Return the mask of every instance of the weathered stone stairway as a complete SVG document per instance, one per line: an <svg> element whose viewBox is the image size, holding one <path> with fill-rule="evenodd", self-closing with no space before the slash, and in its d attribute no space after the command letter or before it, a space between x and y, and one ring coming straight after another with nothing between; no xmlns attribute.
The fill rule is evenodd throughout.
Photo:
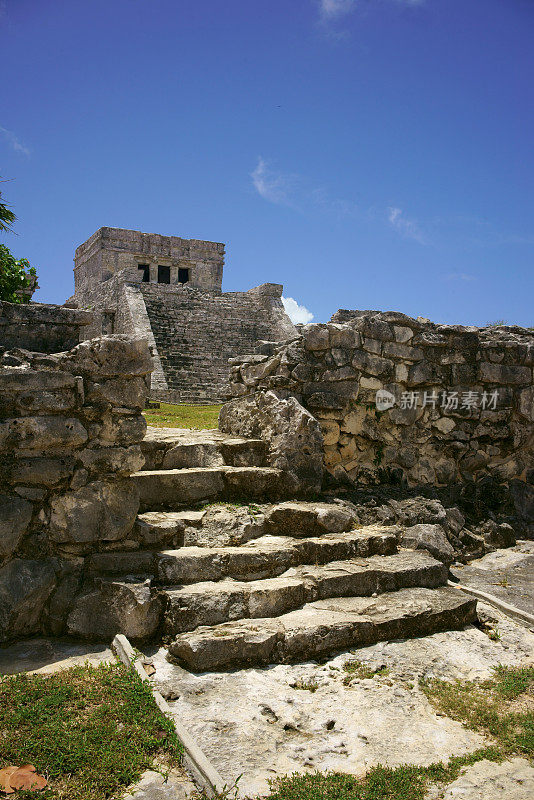
<svg viewBox="0 0 534 800"><path fill-rule="evenodd" d="M398 550L399 527L357 526L345 507L327 503L284 502L266 510L256 506L240 512L250 513L251 522L245 536L237 537L231 508L216 519L216 536L207 526L205 509L187 508L193 504L227 501L272 502L283 496L283 474L265 466L264 442L232 438L215 431L190 432L169 429L159 432L152 431L143 446L147 469L132 476L139 486L143 511L137 521L137 534L149 549L132 553L102 553L93 557L94 574L117 576L134 573L151 579L162 603L162 634L168 644L169 657L196 671L315 658L330 652L387 639L416 636L465 625L476 618L475 601L447 585L447 567L424 551ZM165 543L172 543L172 549L155 549Z"/></svg>
<svg viewBox="0 0 534 800"><path fill-rule="evenodd" d="M283 477L279 471L265 466L266 446L262 440L248 440L229 436L216 431L181 431L174 428L161 431L151 431L151 438L142 446L145 457L145 469L132 476L139 489L142 509L170 509L192 503L241 499L245 497L250 500L274 499L283 495Z"/></svg>

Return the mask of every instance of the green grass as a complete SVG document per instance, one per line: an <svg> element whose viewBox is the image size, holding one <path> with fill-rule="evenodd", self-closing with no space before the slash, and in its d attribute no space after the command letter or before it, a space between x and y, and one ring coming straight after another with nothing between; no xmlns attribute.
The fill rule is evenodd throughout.
<svg viewBox="0 0 534 800"><path fill-rule="evenodd" d="M521 695L528 692L532 694L534 687L534 666L510 668L499 665L495 670L495 674L492 682L494 691L496 695L501 697L505 700L515 700Z"/></svg>
<svg viewBox="0 0 534 800"><path fill-rule="evenodd" d="M451 757L448 763L438 762L425 767L406 764L393 768L378 765L374 767L362 778L343 773L332 772L288 775L270 782L272 792L269 796L269 800L423 800L431 784L446 786L458 777L463 767L484 759L499 761L503 758L502 753L495 747L484 748L462 757ZM231 790L217 796L217 800L229 800L236 796Z"/></svg>
<svg viewBox="0 0 534 800"><path fill-rule="evenodd" d="M210 429L217 428L218 420L218 415L222 405L205 405L171 404L162 402L159 409L150 409L143 412L149 426L160 427L173 427L195 429Z"/></svg>
<svg viewBox="0 0 534 800"><path fill-rule="evenodd" d="M246 508L250 516L256 516L263 512L258 504L245 501L236 501L232 502L220 501L219 502L203 503L198 504L198 509L201 510L218 509L216 508L225 509L231 511L235 511L241 508Z"/></svg>
<svg viewBox="0 0 534 800"><path fill-rule="evenodd" d="M352 659L347 661L343 665L343 669L347 674L343 681L344 685L349 686L354 679L368 679L376 677L384 677L388 675L390 671L386 666L375 668L361 661Z"/></svg>
<svg viewBox="0 0 534 800"><path fill-rule="evenodd" d="M482 732L492 737L504 754L517 755L534 759L534 666L513 668L500 665L496 669L492 678L485 681L460 681L450 682L438 680L430 680L422 683L421 687L433 706L442 713L465 724L469 728Z"/></svg>
<svg viewBox="0 0 534 800"><path fill-rule="evenodd" d="M86 665L74 667L49 676L21 674L0 678L0 767L30 763L49 780L49 786L37 795L31 792L17 792L17 799L39 797L43 800L102 800L120 797L126 787L137 780L143 772L157 762L171 768L180 763L181 747L172 724L155 705L150 690L135 673L118 663L95 666Z"/></svg>
<svg viewBox="0 0 534 800"><path fill-rule="evenodd" d="M489 747L467 757L451 758L450 762L446 765L441 762L425 767L406 765L390 768L379 765L373 768L362 778L340 773L315 773L308 775L288 776L272 783L273 793L269 796L269 800L423 800L431 783L448 784L457 778L463 766L484 758L499 760L501 756Z"/></svg>
<svg viewBox="0 0 534 800"><path fill-rule="evenodd" d="M318 688L318 683L314 678L307 680L303 678L299 678L294 684L291 684L292 688L299 690L304 690L312 692L310 693L315 693Z"/></svg>

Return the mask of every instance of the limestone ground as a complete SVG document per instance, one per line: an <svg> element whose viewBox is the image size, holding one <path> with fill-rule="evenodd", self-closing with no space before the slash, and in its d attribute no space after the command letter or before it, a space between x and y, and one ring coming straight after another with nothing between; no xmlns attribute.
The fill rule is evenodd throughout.
<svg viewBox="0 0 534 800"><path fill-rule="evenodd" d="M448 763L440 762L424 766L405 764L392 768L379 765L372 768L362 777L336 772L287 775L271 782L272 792L268 800L424 800L431 788L433 797L442 797L447 786L458 779L464 768L482 762L491 764L515 756L534 761L534 666L510 667L498 666L492 678L484 681L426 681L423 685L424 691L433 706L472 729L490 735L491 744L466 755L449 758ZM519 800L527 797L534 786L534 778L529 771L527 761L517 760L513 763L515 774L522 777L515 779L519 793L510 795ZM356 675L359 671L348 669L349 674ZM361 669L364 665L359 662L352 663ZM523 785L525 777L529 786Z"/></svg>
<svg viewBox="0 0 534 800"><path fill-rule="evenodd" d="M161 402L159 409L153 409L145 411L144 415L149 425L157 427L185 428L194 429L210 429L217 428L218 416L222 405L205 405L173 404Z"/></svg>
<svg viewBox="0 0 534 800"><path fill-rule="evenodd" d="M38 795L45 800L100 800L117 798L156 761L166 769L176 765L180 762L181 747L172 724L155 705L149 688L130 670L118 663L75 666L52 675L20 674L0 678L0 767L30 763L49 780L48 787ZM16 797L25 799L35 797L35 792L17 792Z"/></svg>

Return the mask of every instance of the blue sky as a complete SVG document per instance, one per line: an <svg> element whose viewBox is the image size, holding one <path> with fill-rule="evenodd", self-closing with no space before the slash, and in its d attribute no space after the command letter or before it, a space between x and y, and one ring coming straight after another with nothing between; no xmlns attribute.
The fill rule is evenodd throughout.
<svg viewBox="0 0 534 800"><path fill-rule="evenodd" d="M339 308L398 310L438 321L481 324L498 319L534 325L534 2L530 0L108 0L0 0L0 54L3 78L0 93L0 175L9 181L1 188L17 214L16 234L2 237L15 254L38 267L41 288L35 299L63 303L73 290L72 261L75 247L103 225L226 242L225 290L242 290L266 281L284 283L284 292L322 322Z"/></svg>

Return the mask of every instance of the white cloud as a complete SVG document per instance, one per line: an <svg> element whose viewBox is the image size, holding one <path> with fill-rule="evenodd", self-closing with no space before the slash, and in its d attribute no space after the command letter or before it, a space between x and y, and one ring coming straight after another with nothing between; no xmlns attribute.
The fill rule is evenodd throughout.
<svg viewBox="0 0 534 800"><path fill-rule="evenodd" d="M351 221L364 225L376 223L389 226L400 236L425 246L466 248L481 247L494 247L510 244L519 245L534 245L534 235L498 230L490 221L473 216L435 216L417 220L406 215L403 209L398 206L386 206L381 204L367 206L364 199L358 203L334 196L323 187L314 185L311 179L295 173L285 173L273 170L267 161L260 156L254 169L250 174L255 191L265 201L288 208L297 213L311 217L327 217L336 222ZM447 279L468 281L472 279L460 273L449 273L453 277L441 276Z"/></svg>
<svg viewBox="0 0 534 800"><path fill-rule="evenodd" d="M285 311L291 320L295 325L300 323L307 324L313 320L314 316L304 305L299 305L296 300L290 297L282 297L282 301Z"/></svg>
<svg viewBox="0 0 534 800"><path fill-rule="evenodd" d="M447 280L473 281L476 280L475 276L467 273L452 272L454 273L449 273L443 276Z"/></svg>
<svg viewBox="0 0 534 800"><path fill-rule="evenodd" d="M355 0L321 0L320 7L322 17L326 19L333 19L351 12L355 5Z"/></svg>
<svg viewBox="0 0 534 800"><path fill-rule="evenodd" d="M361 214L360 207L355 203L332 197L324 188L319 188L310 190L308 198L311 204L322 211L333 214L338 218L349 217L354 217Z"/></svg>
<svg viewBox="0 0 534 800"><path fill-rule="evenodd" d="M392 227L402 236L416 241L421 244L426 244L426 240L417 222L406 217L401 209L397 207L388 207L388 220Z"/></svg>
<svg viewBox="0 0 534 800"><path fill-rule="evenodd" d="M14 150L21 153L26 156L29 156L31 151L25 145L21 143L17 136L11 131L1 126L0 127L0 133L10 146Z"/></svg>
<svg viewBox="0 0 534 800"><path fill-rule="evenodd" d="M283 173L272 170L267 162L260 156L256 167L250 174L254 188L263 199L274 204L288 207L301 213L318 213L334 215L336 218L353 217L360 213L359 207L354 203L333 197L323 187L314 187L312 183L304 177L294 173Z"/></svg>
<svg viewBox="0 0 534 800"><path fill-rule="evenodd" d="M320 16L325 21L330 21L338 19L350 13L356 9L359 4L359 0L319 0ZM402 5L413 6L422 5L426 0L396 0L396 2Z"/></svg>
<svg viewBox="0 0 534 800"><path fill-rule="evenodd" d="M287 175L280 173L276 173L269 169L266 161L260 156L256 167L250 175L255 189L262 198L274 204L292 206L293 203L289 196L295 176Z"/></svg>

